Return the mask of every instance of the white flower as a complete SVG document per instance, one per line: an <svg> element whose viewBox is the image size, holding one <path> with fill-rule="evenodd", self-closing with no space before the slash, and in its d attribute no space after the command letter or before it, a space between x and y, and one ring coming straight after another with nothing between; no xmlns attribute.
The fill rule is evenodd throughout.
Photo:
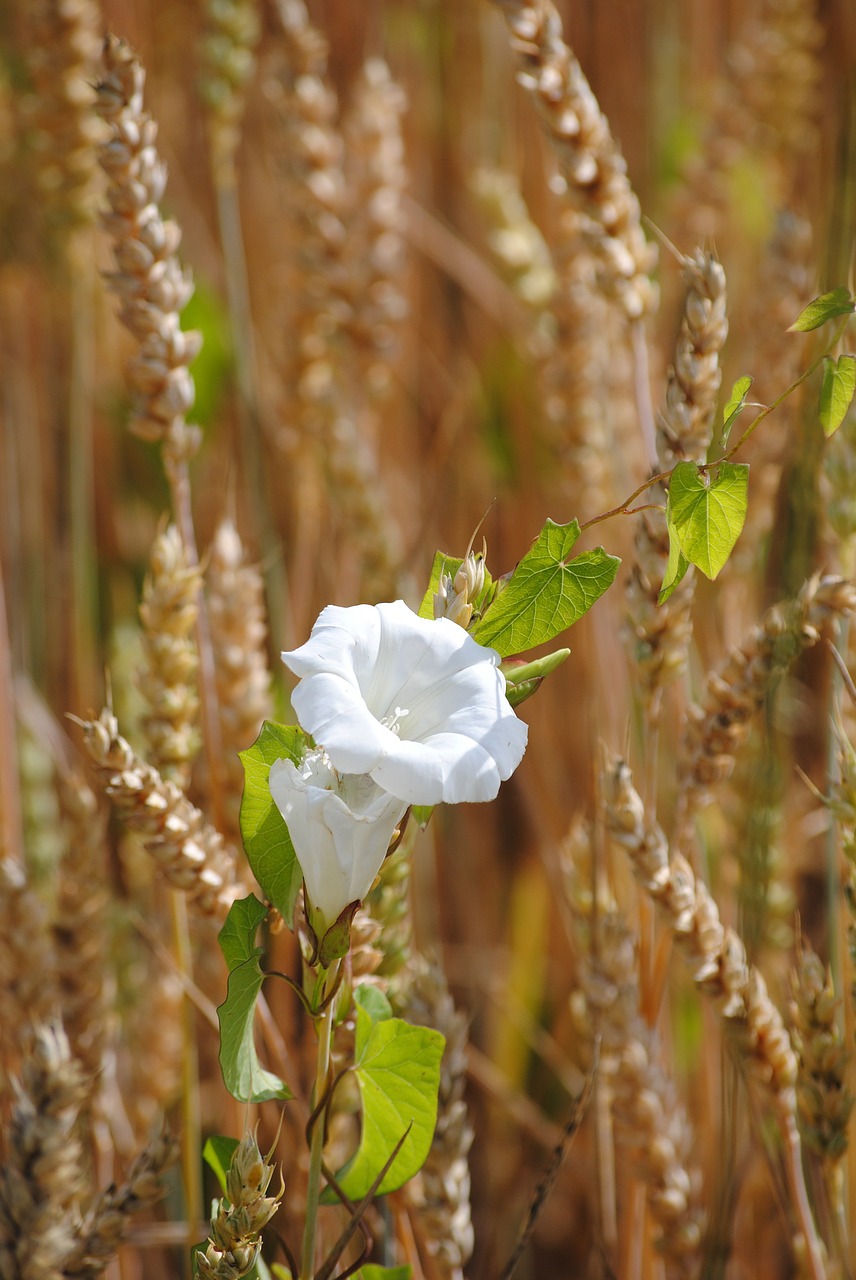
<svg viewBox="0 0 856 1280"><path fill-rule="evenodd" d="M506 700L499 654L480 645L460 627L447 619L422 620L401 601L374 606L328 607L321 612L307 643L281 657L300 679L291 700L301 727L315 738L339 774L368 774L377 786L408 805L490 800L522 760L528 732Z"/></svg>
<svg viewBox="0 0 856 1280"><path fill-rule="evenodd" d="M321 749L308 752L298 767L289 759L278 759L271 765L269 783L273 800L285 820L304 879L310 906L310 918L319 940L347 906L365 898L383 862L394 830L407 808L405 803L379 788L368 776L338 775Z"/></svg>

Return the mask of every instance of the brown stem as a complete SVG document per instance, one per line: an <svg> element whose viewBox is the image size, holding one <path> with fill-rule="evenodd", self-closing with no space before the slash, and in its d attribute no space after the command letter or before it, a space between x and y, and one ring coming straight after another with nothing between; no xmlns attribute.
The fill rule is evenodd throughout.
<svg viewBox="0 0 856 1280"><path fill-rule="evenodd" d="M23 861L23 829L17 761L12 667L3 580L2 558L0 560L0 854Z"/></svg>

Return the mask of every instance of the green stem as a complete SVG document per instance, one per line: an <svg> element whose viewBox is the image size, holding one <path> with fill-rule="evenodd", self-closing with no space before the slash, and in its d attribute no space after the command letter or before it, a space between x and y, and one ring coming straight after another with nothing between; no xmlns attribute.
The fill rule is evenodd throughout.
<svg viewBox="0 0 856 1280"><path fill-rule="evenodd" d="M315 1264L315 1246L318 1208L321 1190L321 1170L324 1140L325 1118L323 1112L317 1116L312 1132L302 1258L299 1280L312 1280ZM316 1108L327 1087L329 1077L331 1044L335 1002L331 1001L315 1022L318 1039L318 1048L316 1078L312 1104ZM333 962L326 975L322 988L322 1004L335 985L340 961Z"/></svg>

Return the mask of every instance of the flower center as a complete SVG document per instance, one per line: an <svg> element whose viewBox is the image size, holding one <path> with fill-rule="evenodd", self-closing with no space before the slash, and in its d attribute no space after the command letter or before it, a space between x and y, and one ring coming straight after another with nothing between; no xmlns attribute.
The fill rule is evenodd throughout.
<svg viewBox="0 0 856 1280"><path fill-rule="evenodd" d="M394 714L390 714L382 718L380 722L382 725L398 736L400 736L400 726L399 721L410 714L410 710L396 706Z"/></svg>

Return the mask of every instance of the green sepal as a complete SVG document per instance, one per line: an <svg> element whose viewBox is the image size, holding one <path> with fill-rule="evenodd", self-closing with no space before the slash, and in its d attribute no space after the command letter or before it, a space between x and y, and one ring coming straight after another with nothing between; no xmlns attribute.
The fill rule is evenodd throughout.
<svg viewBox="0 0 856 1280"><path fill-rule="evenodd" d="M327 929L318 947L318 962L322 969L327 969L336 960L345 956L350 948L350 933L353 917L360 905L360 901L354 901L344 908L335 922Z"/></svg>
<svg viewBox="0 0 856 1280"><path fill-rule="evenodd" d="M499 666L506 679L506 697L510 705L515 708L534 694L547 676L565 662L570 655L571 649L564 648L529 662L518 662L513 659L507 660Z"/></svg>

